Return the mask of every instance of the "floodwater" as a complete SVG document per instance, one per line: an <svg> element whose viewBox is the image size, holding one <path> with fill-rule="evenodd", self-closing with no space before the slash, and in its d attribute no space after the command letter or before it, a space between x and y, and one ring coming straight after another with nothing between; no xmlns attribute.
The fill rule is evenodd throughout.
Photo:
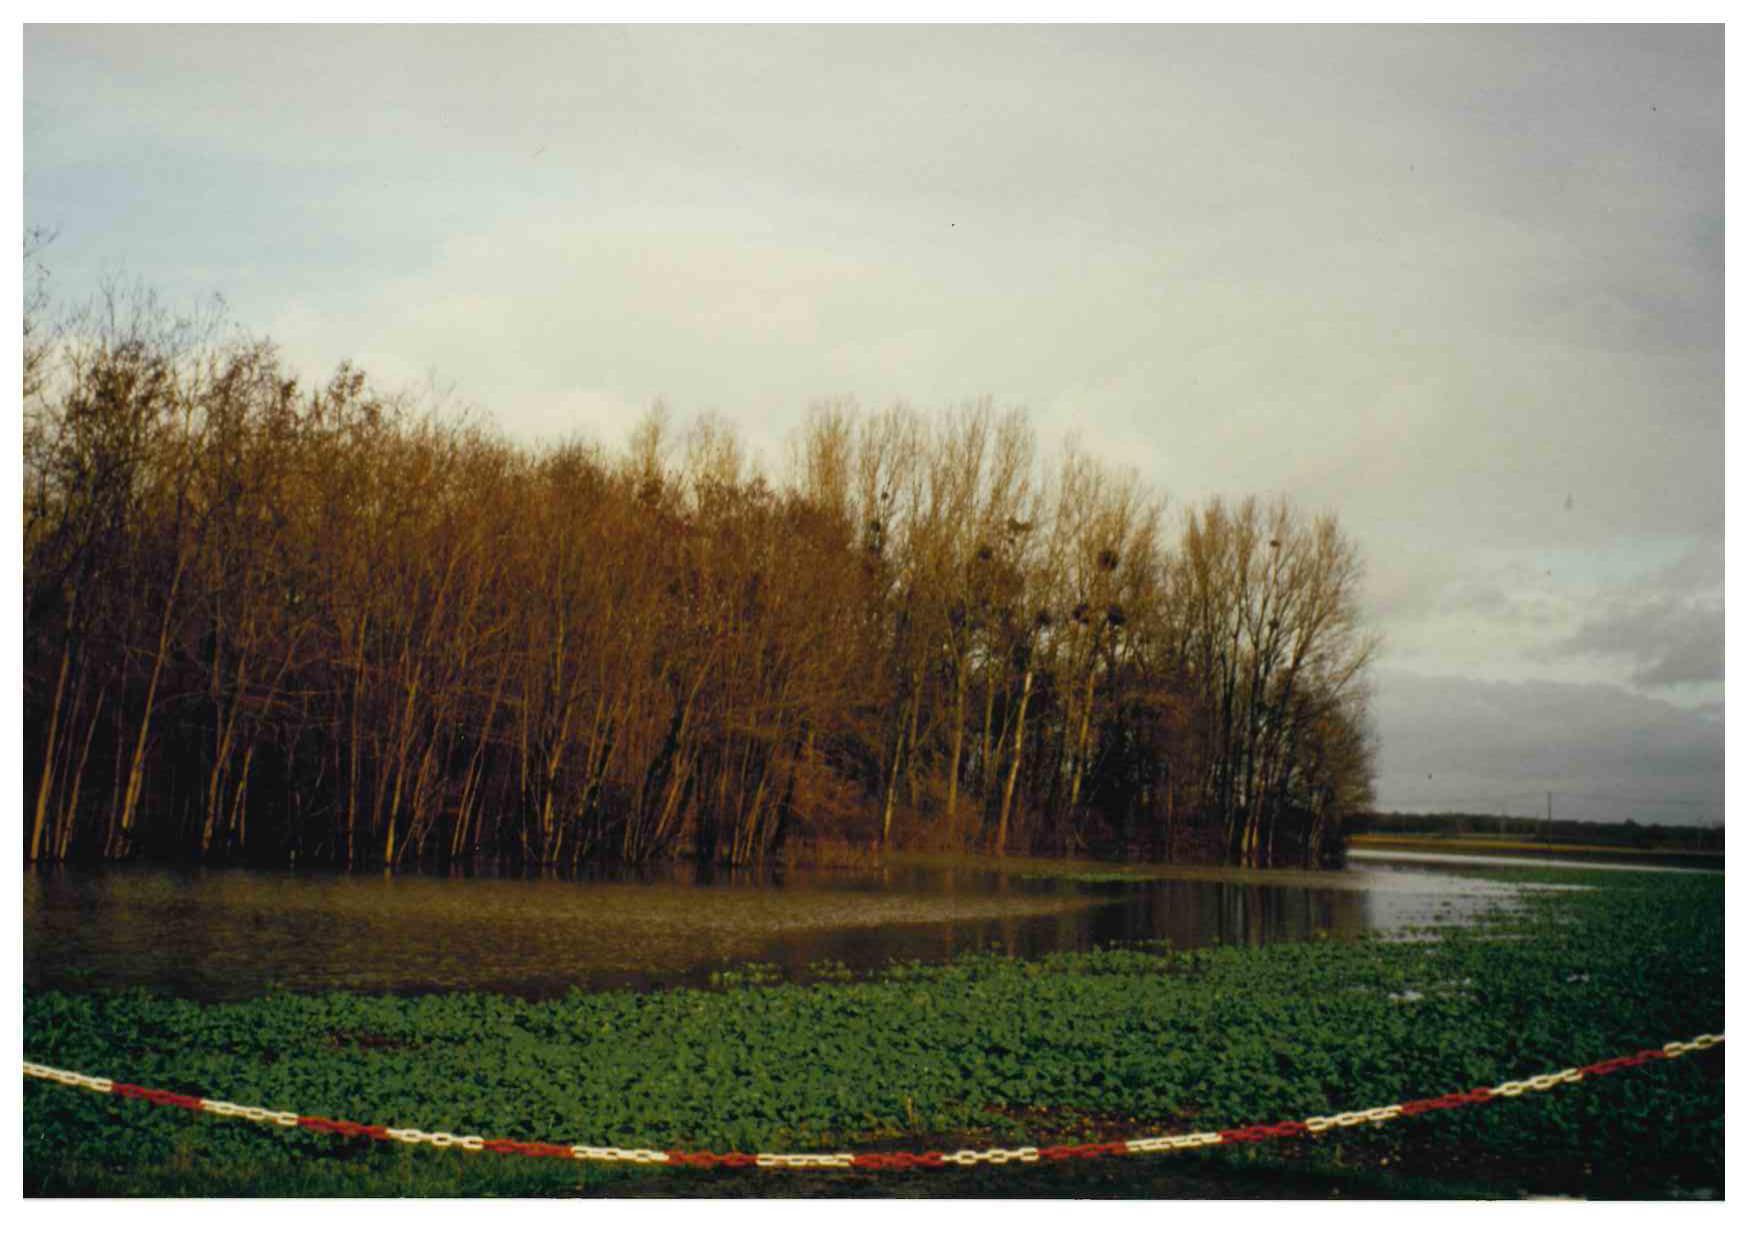
<svg viewBox="0 0 1748 1240"><path fill-rule="evenodd" d="M688 871L630 878L482 877L120 868L95 871L27 870L24 876L24 980L27 987L110 989L137 986L203 1000L242 999L276 989L415 993L475 988L541 999L576 988L655 987L706 981L712 972L759 960L800 981L838 963L860 973L897 960L941 960L969 950L1028 956L1123 942L1166 940L1178 947L1286 942L1370 932L1407 933L1437 922L1465 921L1525 890L1521 884L1452 873L1447 865L1356 861L1343 873L1269 872L1154 866L1110 867L933 860L896 862L870 872L795 872L709 881Z"/></svg>
<svg viewBox="0 0 1748 1240"><path fill-rule="evenodd" d="M1662 873L1689 873L1722 869L1721 857L1705 854L1693 857L1671 857L1661 864L1619 860L1600 855L1592 859L1575 859L1539 855L1443 854L1429 850L1371 848L1361 849L1355 848L1347 851L1351 869L1355 864L1372 865L1379 863L1407 863L1416 868L1437 867L1495 867L1544 870L1613 871Z"/></svg>

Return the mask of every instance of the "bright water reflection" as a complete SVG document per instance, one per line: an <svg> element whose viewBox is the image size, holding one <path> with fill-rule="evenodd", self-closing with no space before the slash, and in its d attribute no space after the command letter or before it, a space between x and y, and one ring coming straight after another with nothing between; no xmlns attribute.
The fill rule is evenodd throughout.
<svg viewBox="0 0 1748 1240"><path fill-rule="evenodd" d="M1448 869L1452 867L1483 871L1491 868L1578 871L1615 871L1661 873L1687 873L1721 868L1721 860L1708 854L1685 857L1678 855L1667 858L1664 864L1648 864L1607 858L1581 859L1534 855L1510 856L1367 848L1348 851L1349 869L1371 871L1399 867L1422 871L1430 867Z"/></svg>
<svg viewBox="0 0 1748 1240"><path fill-rule="evenodd" d="M1182 948L1220 943L1257 945L1371 931L1403 932L1438 921L1465 920L1519 890L1514 885L1401 866L1336 874L1276 873L1258 877L1221 870L1131 866L1117 882L1096 866L1070 873L934 861L896 864L874 873L790 873L760 882L702 882L690 873L628 879L461 877L128 869L25 872L24 885L25 984L32 987L113 988L134 986L205 999L245 998L275 988L418 992L472 988L540 998L574 987L655 986L704 981L715 969L758 959L802 980L827 961L866 971L894 960L937 960L977 949L1027 956L1118 942L1165 939Z"/></svg>

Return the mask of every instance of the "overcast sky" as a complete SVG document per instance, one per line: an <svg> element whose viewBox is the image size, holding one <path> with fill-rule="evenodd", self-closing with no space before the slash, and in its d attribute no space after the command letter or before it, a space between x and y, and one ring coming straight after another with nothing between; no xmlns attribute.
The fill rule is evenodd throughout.
<svg viewBox="0 0 1748 1240"><path fill-rule="evenodd" d="M939 408L982 395L1029 409L1047 445L1072 432L1094 454L1135 467L1174 503L1255 492L1336 510L1368 554L1370 613L1387 641L1376 675L1380 807L1542 813L1549 790L1558 816L1692 823L1722 816L1724 789L1724 41L1721 27L1133 28L37 28L24 34L24 222L59 231L47 258L63 297L121 271L179 303L222 292L240 324L275 337L293 367L314 378L349 356L390 387L434 378L523 438L581 433L615 444L657 397L682 416L713 408L735 422L771 465L811 401L836 396Z"/></svg>

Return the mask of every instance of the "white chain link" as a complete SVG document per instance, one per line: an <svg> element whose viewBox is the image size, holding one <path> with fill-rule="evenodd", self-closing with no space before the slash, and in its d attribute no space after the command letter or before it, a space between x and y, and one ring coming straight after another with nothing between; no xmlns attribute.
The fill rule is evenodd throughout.
<svg viewBox="0 0 1748 1240"><path fill-rule="evenodd" d="M1674 1058L1686 1053L1706 1049L1724 1041L1723 1035L1702 1034L1687 1042L1673 1041L1664 1045L1663 1050L1668 1057Z"/></svg>
<svg viewBox="0 0 1748 1240"><path fill-rule="evenodd" d="M991 1149L979 1151L963 1149L951 1154L943 1155L942 1161L949 1164L965 1167L986 1163L994 1165L1004 1165L1010 1162L1038 1162L1040 1153L1036 1147L1022 1147L1017 1149Z"/></svg>
<svg viewBox="0 0 1748 1240"><path fill-rule="evenodd" d="M1508 1081L1491 1088L1490 1092L1494 1095L1508 1097L1517 1097L1530 1090L1545 1091L1561 1084L1578 1082L1584 1079L1583 1074L1576 1069L1569 1069L1559 1072L1539 1075L1516 1081Z"/></svg>
<svg viewBox="0 0 1748 1240"><path fill-rule="evenodd" d="M23 1066L24 1075L52 1081L66 1085L89 1089L99 1093L109 1093L113 1088L113 1081L107 1078L90 1076L66 1070L25 1062Z"/></svg>
<svg viewBox="0 0 1748 1240"><path fill-rule="evenodd" d="M650 1164L665 1163L669 1161L669 1155L664 1152L646 1149L624 1149L616 1147L594 1147L574 1144L571 1148L574 1159L586 1161L626 1162L637 1164Z"/></svg>
<svg viewBox="0 0 1748 1240"><path fill-rule="evenodd" d="M1124 1143L1130 1153L1159 1152L1206 1147L1221 1144L1222 1140L1218 1133L1204 1132L1130 1140Z"/></svg>
<svg viewBox="0 0 1748 1240"><path fill-rule="evenodd" d="M1335 1128L1353 1127L1366 1123L1378 1124L1399 1118L1402 1114L1402 1108L1399 1104L1341 1113L1331 1116L1312 1116L1303 1121L1307 1129L1316 1134Z"/></svg>
<svg viewBox="0 0 1748 1240"><path fill-rule="evenodd" d="M762 1153L756 1156L756 1165L760 1167L808 1169L813 1168L847 1168L852 1167L855 1155L851 1153L817 1154L784 1154Z"/></svg>
<svg viewBox="0 0 1748 1240"><path fill-rule="evenodd" d="M298 1126L299 1116L294 1112L276 1111L256 1106L245 1106L215 1099L201 1099L201 1109L217 1115L240 1118L259 1123L271 1123L286 1127Z"/></svg>
<svg viewBox="0 0 1748 1240"><path fill-rule="evenodd" d="M478 1152L484 1148L485 1138L476 1135L460 1136L444 1132L426 1132L413 1128L390 1128L385 1130L391 1139L408 1145L427 1144L439 1149L460 1148L469 1152Z"/></svg>

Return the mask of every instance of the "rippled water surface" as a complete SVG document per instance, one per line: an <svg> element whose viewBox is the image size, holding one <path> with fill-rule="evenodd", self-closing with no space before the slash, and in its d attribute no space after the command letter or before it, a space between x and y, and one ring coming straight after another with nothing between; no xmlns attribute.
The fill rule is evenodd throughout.
<svg viewBox="0 0 1748 1240"><path fill-rule="evenodd" d="M205 999L244 998L276 987L404 992L485 989L535 997L561 994L572 987L648 986L700 981L717 969L758 959L802 979L826 961L869 970L892 960L937 960L968 950L998 950L1027 956L1123 941L1166 939L1183 948L1219 943L1260 944L1369 931L1406 932L1431 923L1466 920L1523 888L1434 866L1394 861L1358 862L1338 874L1143 867L992 866L976 862L899 862L877 872L785 874L766 878L704 881L688 873L629 879L332 874L128 869L26 872L24 880L25 985L82 988L144 987Z"/></svg>

